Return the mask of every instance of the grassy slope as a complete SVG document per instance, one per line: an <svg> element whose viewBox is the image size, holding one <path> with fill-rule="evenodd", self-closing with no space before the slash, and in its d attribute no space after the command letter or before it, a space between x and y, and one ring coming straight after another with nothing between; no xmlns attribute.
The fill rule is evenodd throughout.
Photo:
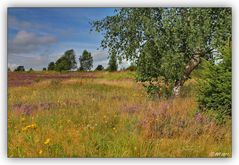
<svg viewBox="0 0 239 165"><path fill-rule="evenodd" d="M37 82L30 86L22 87L10 87L8 93L8 153L9 157L209 157L212 152L228 153L231 157L231 125L230 121L222 126L218 126L203 115L196 115L197 105L193 96L182 98L178 98L172 101L152 101L147 98L141 85L134 82L133 78L134 74L127 72L115 73L100 72L94 73L101 78L87 79L76 78L64 80L48 80Z"/></svg>

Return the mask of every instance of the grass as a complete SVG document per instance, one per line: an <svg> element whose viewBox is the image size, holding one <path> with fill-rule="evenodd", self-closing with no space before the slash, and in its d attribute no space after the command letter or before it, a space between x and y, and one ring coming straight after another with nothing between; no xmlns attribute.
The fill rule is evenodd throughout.
<svg viewBox="0 0 239 165"><path fill-rule="evenodd" d="M229 120L223 125L217 125L213 120L209 120L204 114L197 113L197 103L193 95L186 96L177 98L173 100L150 100L141 85L136 83L133 78L134 72L96 72L92 73L98 78L70 78L62 80L57 79L36 81L32 84L27 86L10 87L8 90L8 156L11 157L215 157L219 156L231 157L231 121Z"/></svg>

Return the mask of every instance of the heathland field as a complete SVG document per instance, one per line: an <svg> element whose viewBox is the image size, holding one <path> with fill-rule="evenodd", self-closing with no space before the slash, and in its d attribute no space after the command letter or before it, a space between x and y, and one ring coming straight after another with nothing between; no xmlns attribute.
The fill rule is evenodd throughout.
<svg viewBox="0 0 239 165"><path fill-rule="evenodd" d="M16 73L14 72L8 73L8 156L11 157L218 157L231 157L231 121L229 120L223 125L218 124L203 113L199 113L194 90L197 83L196 79L187 81L180 97L169 100L153 100L148 98L141 84L135 82L135 72L103 72L78 72L64 73L48 72Z"/></svg>

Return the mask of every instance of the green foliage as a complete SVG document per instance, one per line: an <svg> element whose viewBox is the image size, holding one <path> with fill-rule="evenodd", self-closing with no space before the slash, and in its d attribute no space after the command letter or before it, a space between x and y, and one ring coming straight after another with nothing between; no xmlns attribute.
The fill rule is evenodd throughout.
<svg viewBox="0 0 239 165"><path fill-rule="evenodd" d="M115 53L113 53L110 55L110 59L108 65L109 65L107 69L109 71L117 71L118 67L117 60Z"/></svg>
<svg viewBox="0 0 239 165"><path fill-rule="evenodd" d="M76 68L77 66L75 58L75 53L73 49L69 50L67 50L64 54L63 56L62 56L56 61L55 66L55 70L58 71L68 71Z"/></svg>
<svg viewBox="0 0 239 165"><path fill-rule="evenodd" d="M101 71L105 69L104 68L102 65L98 65L95 70L97 71Z"/></svg>
<svg viewBox="0 0 239 165"><path fill-rule="evenodd" d="M168 84L170 87L178 84L182 86L189 77L192 71L200 62L194 63L190 70L186 71L192 60L197 56L201 59L212 60L212 51L219 48L231 35L231 8L122 8L117 10L114 16L109 16L101 20L92 22L92 26L97 32L101 32L104 34L104 38L101 43L102 48L108 48L109 53L113 53L119 58L135 61L137 65L138 81L147 82L150 84L154 83L161 84L161 82ZM159 86L154 88L159 90L163 87Z"/></svg>
<svg viewBox="0 0 239 165"><path fill-rule="evenodd" d="M224 46L220 51L222 53L217 55L217 59L215 62L203 61L203 66L202 64L203 69L200 72L202 76L200 83L198 97L199 106L201 110L215 111L216 113L216 118L217 120L221 120L226 116L231 116L231 107L232 109L231 98L232 88L231 83L232 79L231 58L231 47L227 45L228 46Z"/></svg>
<svg viewBox="0 0 239 165"><path fill-rule="evenodd" d="M55 63L54 62L50 62L48 65L48 70L50 71L51 70L55 70Z"/></svg>
<svg viewBox="0 0 239 165"><path fill-rule="evenodd" d="M43 70L44 71L48 70L44 67Z"/></svg>
<svg viewBox="0 0 239 165"><path fill-rule="evenodd" d="M19 66L13 71L18 72L24 72L25 70L24 66Z"/></svg>
<svg viewBox="0 0 239 165"><path fill-rule="evenodd" d="M82 54L83 55L79 57L80 66L79 70L82 71L87 71L91 70L91 69L93 66L93 59L91 55L91 53L86 50L84 50Z"/></svg>

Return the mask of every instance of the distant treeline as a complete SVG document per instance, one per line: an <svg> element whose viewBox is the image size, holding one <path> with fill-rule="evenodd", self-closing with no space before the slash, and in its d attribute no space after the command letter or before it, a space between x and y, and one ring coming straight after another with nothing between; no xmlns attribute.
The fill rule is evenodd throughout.
<svg viewBox="0 0 239 165"><path fill-rule="evenodd" d="M59 59L58 58L55 62L53 61L48 64L47 68L45 67L41 70L44 71L60 71L58 72L65 71L89 71L92 69L93 65L93 58L91 54L91 53L86 50L84 50L82 54L78 59L80 64L79 68L77 68L76 55L74 50L73 49L69 49L71 50L67 50ZM110 57L107 68L104 68L103 65L98 65L95 69L95 71L100 71L104 70L109 71L117 71L118 69L118 64L116 56L113 53ZM16 72L22 72L26 71L24 65L23 67L22 65L13 70ZM124 68L120 70L125 70L134 71L136 70L136 66L132 64L132 65L127 68ZM27 71L30 72L35 71L31 68ZM11 71L10 67L9 69L8 67L8 71Z"/></svg>

